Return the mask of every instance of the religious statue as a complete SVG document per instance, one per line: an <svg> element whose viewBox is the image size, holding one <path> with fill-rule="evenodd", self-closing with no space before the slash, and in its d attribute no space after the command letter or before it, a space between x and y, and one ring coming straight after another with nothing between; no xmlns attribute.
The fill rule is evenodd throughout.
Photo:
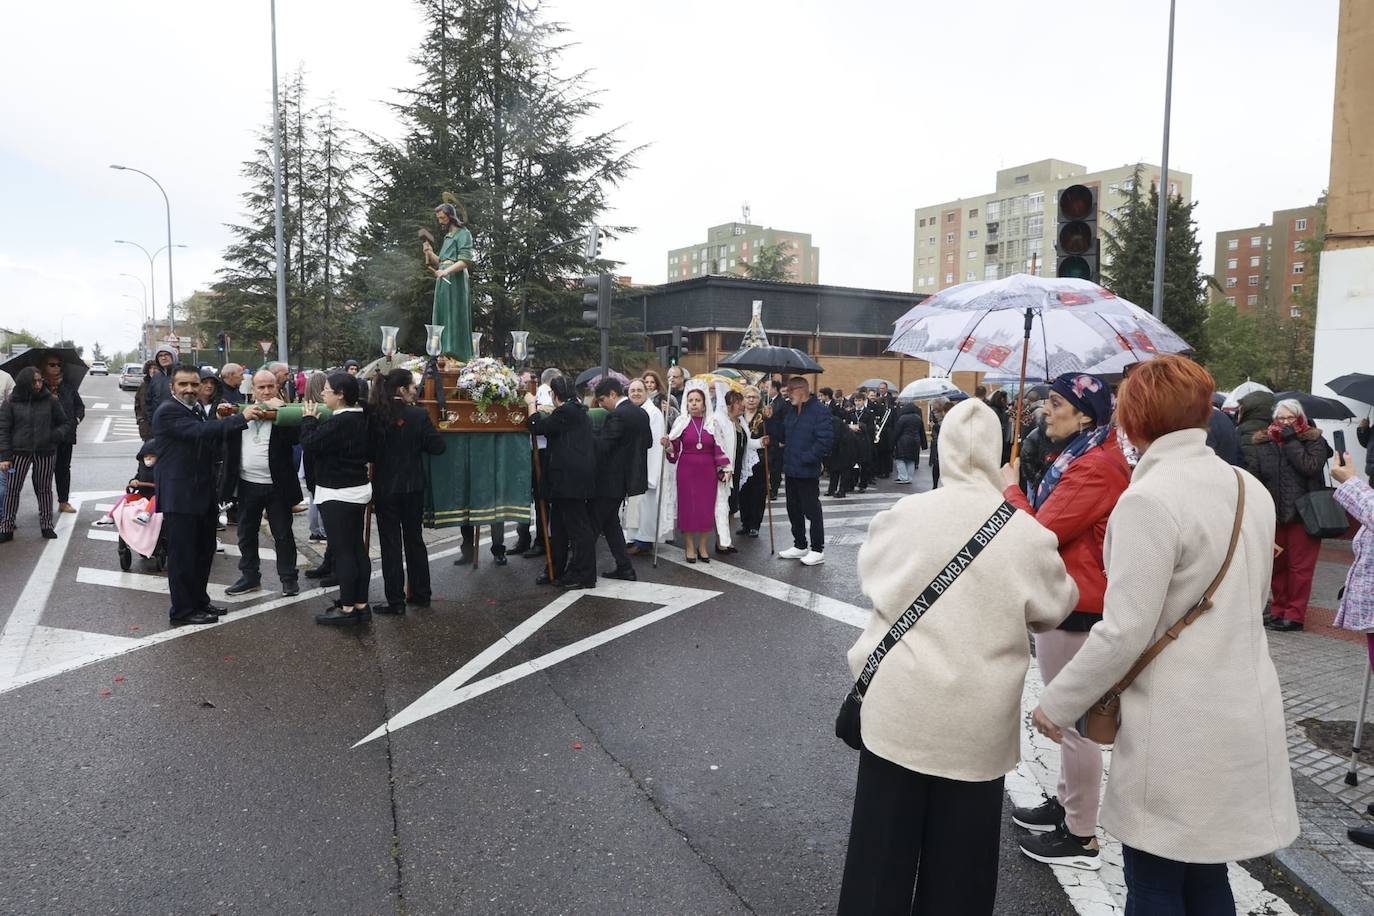
<svg viewBox="0 0 1374 916"><path fill-rule="evenodd" d="M435 208L436 219L444 236L437 255L428 232L423 233L423 250L427 268L437 279L433 299L432 324L443 326L441 353L465 363L472 359L471 305L468 269L473 257L473 239L455 205L446 201Z"/></svg>

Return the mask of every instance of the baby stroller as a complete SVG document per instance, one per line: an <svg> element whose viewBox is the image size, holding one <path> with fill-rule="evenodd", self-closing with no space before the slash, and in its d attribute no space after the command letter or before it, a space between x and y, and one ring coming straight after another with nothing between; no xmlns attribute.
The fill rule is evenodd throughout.
<svg viewBox="0 0 1374 916"><path fill-rule="evenodd" d="M128 482L125 493L108 513L119 533L117 548L120 567L122 571L130 571L135 552L152 562L158 573L166 568L167 546L161 531L162 515L157 512L152 466L156 459L153 443L148 440L138 452L138 470L135 477Z"/></svg>

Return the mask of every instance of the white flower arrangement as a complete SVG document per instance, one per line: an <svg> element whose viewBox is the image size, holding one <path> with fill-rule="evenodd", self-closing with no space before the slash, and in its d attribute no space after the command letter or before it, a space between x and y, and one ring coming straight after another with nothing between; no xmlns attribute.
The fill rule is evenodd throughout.
<svg viewBox="0 0 1374 916"><path fill-rule="evenodd" d="M482 413L486 413L494 402L507 406L514 406L522 402L523 396L518 377L513 370L498 360L490 357L475 358L462 367L457 384L457 392L460 398L474 401Z"/></svg>

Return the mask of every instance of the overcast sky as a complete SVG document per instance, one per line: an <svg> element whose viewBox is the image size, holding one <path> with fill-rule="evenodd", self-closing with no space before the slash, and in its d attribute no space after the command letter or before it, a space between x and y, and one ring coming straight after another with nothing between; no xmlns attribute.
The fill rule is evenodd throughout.
<svg viewBox="0 0 1374 916"><path fill-rule="evenodd" d="M545 7L579 42L563 62L566 70L587 69L604 102L597 126L622 125L626 144L650 144L607 220L639 227L604 248L638 282L662 281L667 249L704 240L707 226L737 219L746 200L757 223L811 233L822 250L822 283L910 290L913 208L991 190L997 168L1054 156L1097 169L1160 157L1167 0L1077 2L857 0L847 2L706 0L685 4L628 0L561 0ZM268 0L93 2L8 4L0 82L0 325L120 350L135 344L142 289L125 271L147 282L149 265L141 252L112 242L125 237L154 250L167 240L161 196L145 178L106 167L121 162L156 175L171 196L175 268L177 298L213 282L244 185L238 172L271 108ZM1310 204L1328 183L1337 1L1181 0L1177 28L1171 164L1191 173L1207 270L1216 230L1267 221L1272 210ZM386 104L417 77L409 58L419 38L419 19L410 0L349 3L279 0L278 43L282 74L304 64L314 96L334 95L351 126L390 136L397 130ZM156 272L158 315L166 311L166 255Z"/></svg>

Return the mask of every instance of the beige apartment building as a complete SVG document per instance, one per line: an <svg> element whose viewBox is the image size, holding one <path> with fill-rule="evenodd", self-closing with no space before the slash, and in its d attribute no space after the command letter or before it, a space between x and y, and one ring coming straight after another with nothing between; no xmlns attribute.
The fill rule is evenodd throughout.
<svg viewBox="0 0 1374 916"><path fill-rule="evenodd" d="M1312 268L1312 255L1305 250L1304 241L1315 236L1319 228L1320 210L1318 204L1305 207L1274 211L1271 222L1249 227L1221 231L1216 234L1215 257L1213 275L1217 285L1210 289L1211 302L1229 302L1243 312L1273 306L1285 317L1300 317L1300 309L1294 299L1302 292Z"/></svg>
<svg viewBox="0 0 1374 916"><path fill-rule="evenodd" d="M710 275L745 275L745 266L752 262L760 248L780 243L788 243L796 260L788 269L788 281L818 283L820 249L812 244L812 238L809 233L769 228L749 223L746 209L745 220L712 227L708 230L706 242L671 250L667 254L666 283Z"/></svg>
<svg viewBox="0 0 1374 916"><path fill-rule="evenodd" d="M1058 192L1071 185L1082 184L1098 191L1099 231L1111 226L1110 218L1118 213L1130 194L1135 170L1139 167L1142 178L1155 187L1159 181L1160 167L1146 163L1130 164L1091 173L1084 166L1058 159L1048 159L998 170L992 193L917 208L914 214L913 291L931 293L970 280L996 279L1023 272L1043 276L1054 276ZM1191 201L1191 174L1170 169L1169 193Z"/></svg>

